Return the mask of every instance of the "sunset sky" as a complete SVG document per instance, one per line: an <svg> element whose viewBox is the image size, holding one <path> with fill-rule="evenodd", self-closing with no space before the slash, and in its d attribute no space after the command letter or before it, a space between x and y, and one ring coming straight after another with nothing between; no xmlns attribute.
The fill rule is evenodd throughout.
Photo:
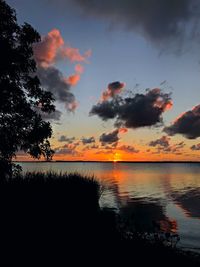
<svg viewBox="0 0 200 267"><path fill-rule="evenodd" d="M56 112L48 116L44 115L44 119L51 121L53 128L52 146L55 152L54 160L109 160L113 161L126 160L134 161L159 160L200 160L200 48L200 34L199 30L200 14L200 2L195 0L122 0L33 0L7 0L8 4L17 10L18 23L29 22L42 36L41 42L34 46L34 55L38 68L38 75L44 88L54 93L56 101ZM19 153L18 159L29 159L26 155Z"/></svg>

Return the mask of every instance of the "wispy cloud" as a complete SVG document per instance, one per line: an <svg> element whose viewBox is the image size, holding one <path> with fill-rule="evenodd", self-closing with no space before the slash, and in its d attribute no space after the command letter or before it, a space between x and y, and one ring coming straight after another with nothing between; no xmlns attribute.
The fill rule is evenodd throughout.
<svg viewBox="0 0 200 267"><path fill-rule="evenodd" d="M94 17L110 24L113 29L122 28L128 31L133 31L142 35L153 43L159 47L167 47L176 51L181 49L181 45L185 42L190 42L195 39L198 39L198 33L200 18L200 2L197 0L175 0L171 1L167 0L144 0L140 1L136 0L102 0L100 1L96 0L92 1L74 0L71 2L77 6L88 16ZM59 0L63 3L64 3L64 0Z"/></svg>

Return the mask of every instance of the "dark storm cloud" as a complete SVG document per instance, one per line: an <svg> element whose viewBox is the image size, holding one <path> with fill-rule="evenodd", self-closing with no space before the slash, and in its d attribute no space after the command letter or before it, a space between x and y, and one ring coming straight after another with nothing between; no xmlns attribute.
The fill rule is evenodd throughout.
<svg viewBox="0 0 200 267"><path fill-rule="evenodd" d="M48 67L38 67L38 73L37 73L43 87L44 86L48 91L52 92L56 99L57 100L61 102L65 103L67 110L72 111L76 108L76 104L75 97L71 91L70 92L71 87L64 76L63 75L58 69L52 66Z"/></svg>
<svg viewBox="0 0 200 267"><path fill-rule="evenodd" d="M194 139L200 137L200 105L198 105L193 108L193 109L182 114L177 118L171 126L167 127L164 128L164 131L171 136L175 135L176 134L180 134L184 136L189 139Z"/></svg>
<svg viewBox="0 0 200 267"><path fill-rule="evenodd" d="M119 138L118 136L119 130L117 129L109 133L104 133L100 136L99 140L102 144L102 145L115 143L118 142Z"/></svg>
<svg viewBox="0 0 200 267"><path fill-rule="evenodd" d="M84 136L81 140L83 144L84 145L88 144L95 143L95 138L93 137L85 138Z"/></svg>
<svg viewBox="0 0 200 267"><path fill-rule="evenodd" d="M197 0L108 0L73 0L73 4L75 4L87 15L107 21L114 27L121 27L131 31L135 31L140 33L155 43L160 46L161 44L168 45L172 41L182 41L188 38L194 38L198 32L198 28L200 9L200 2ZM59 1L64 2L64 0Z"/></svg>
<svg viewBox="0 0 200 267"><path fill-rule="evenodd" d="M190 148L190 149L195 151L196 149L196 151L200 150L200 143L199 143L195 145L192 145Z"/></svg>
<svg viewBox="0 0 200 267"><path fill-rule="evenodd" d="M132 97L128 97L124 98L118 96L118 97L109 101L105 101L93 106L90 112L90 115L98 115L101 119L105 121L109 119L115 119L115 126L120 127L133 128L137 128L147 126L154 126L162 122L162 116L163 112L172 107L172 103L170 94L164 93L158 88L156 88L151 90L147 90L146 94L136 94Z"/></svg>
<svg viewBox="0 0 200 267"><path fill-rule="evenodd" d="M60 142L66 142L70 144L74 142L76 138L74 137L69 137L62 135L61 135L58 140Z"/></svg>

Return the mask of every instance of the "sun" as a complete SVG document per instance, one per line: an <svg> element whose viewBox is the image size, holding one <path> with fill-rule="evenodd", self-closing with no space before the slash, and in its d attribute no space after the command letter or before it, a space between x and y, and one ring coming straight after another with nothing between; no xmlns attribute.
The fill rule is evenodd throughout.
<svg viewBox="0 0 200 267"><path fill-rule="evenodd" d="M121 155L119 153L115 153L113 156L113 162L117 162L121 160Z"/></svg>

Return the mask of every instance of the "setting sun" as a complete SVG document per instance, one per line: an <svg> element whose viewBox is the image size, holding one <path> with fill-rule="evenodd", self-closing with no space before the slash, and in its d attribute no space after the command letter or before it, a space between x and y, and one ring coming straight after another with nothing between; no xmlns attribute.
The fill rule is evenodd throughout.
<svg viewBox="0 0 200 267"><path fill-rule="evenodd" d="M116 162L121 161L121 154L117 153L115 153L113 157L113 162Z"/></svg>

